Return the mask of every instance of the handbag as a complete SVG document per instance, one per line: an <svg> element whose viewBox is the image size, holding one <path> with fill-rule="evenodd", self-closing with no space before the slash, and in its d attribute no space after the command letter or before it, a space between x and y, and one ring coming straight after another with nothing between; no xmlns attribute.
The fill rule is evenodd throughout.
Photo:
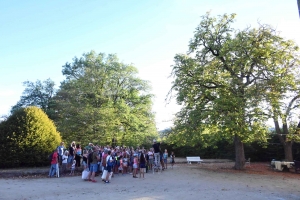
<svg viewBox="0 0 300 200"><path fill-rule="evenodd" d="M82 179L84 180L88 178L89 172L88 170L83 170L82 173Z"/></svg>

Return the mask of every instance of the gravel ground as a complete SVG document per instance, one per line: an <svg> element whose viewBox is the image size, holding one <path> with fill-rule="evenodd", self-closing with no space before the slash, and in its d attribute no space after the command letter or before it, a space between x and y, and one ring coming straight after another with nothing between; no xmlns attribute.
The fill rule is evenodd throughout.
<svg viewBox="0 0 300 200"><path fill-rule="evenodd" d="M231 169L233 162L219 163L210 163L186 165L181 163L175 165L173 169L169 168L163 172L145 174L145 178L132 178L132 175L115 175L110 184L105 184L96 176L97 183L83 181L80 176L68 176L60 178L44 178L46 177L33 178L28 176L15 178L0 178L0 199L7 200L20 199L24 200L35 199L55 200L64 199L141 199L149 200L156 199L210 199L215 200L220 199L241 200L256 200L266 199L289 200L300 200L300 174L296 174L289 172L276 172L264 173L262 168L257 170L258 167L251 163L251 167L247 167L245 171L239 172ZM281 174L292 174L292 176L286 176ZM264 163L263 165L269 171L270 171Z"/></svg>

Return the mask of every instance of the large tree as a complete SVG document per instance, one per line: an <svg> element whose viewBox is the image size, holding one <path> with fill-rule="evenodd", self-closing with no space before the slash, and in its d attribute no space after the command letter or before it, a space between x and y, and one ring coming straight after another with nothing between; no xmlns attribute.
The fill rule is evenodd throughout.
<svg viewBox="0 0 300 200"><path fill-rule="evenodd" d="M244 30L235 30L231 27L234 20L235 14L211 17L209 13L202 17L202 20L196 30L194 36L191 40L189 46L189 54L185 55L179 54L175 56L175 62L172 73L175 79L171 91L173 91L178 103L183 105L182 110L177 114L174 129L178 139L194 144L199 141L206 142L207 145L215 140L230 139L234 142L235 148L235 169L242 169L245 163L244 148L243 143L256 140L265 141L267 130L265 123L270 116L265 113L263 109L266 102L265 92L267 91L268 82L266 75L279 72L273 69L286 58L292 56L292 49L296 49L293 44L277 36L272 28L266 25L259 25L258 29L247 28ZM287 48L291 51L282 51Z"/></svg>
<svg viewBox="0 0 300 200"><path fill-rule="evenodd" d="M55 98L57 115L59 116L57 122L58 128L65 138L72 140L76 139L84 142L93 141L100 144L127 145L135 145L150 141L152 138L157 136L154 120L154 116L151 111L152 101L152 95L148 93L149 87L147 82L137 77L137 69L131 65L125 64L119 61L116 55L97 54L93 51L85 54L80 58L74 58L72 63L66 63L63 67L63 73L67 78L62 84Z"/></svg>

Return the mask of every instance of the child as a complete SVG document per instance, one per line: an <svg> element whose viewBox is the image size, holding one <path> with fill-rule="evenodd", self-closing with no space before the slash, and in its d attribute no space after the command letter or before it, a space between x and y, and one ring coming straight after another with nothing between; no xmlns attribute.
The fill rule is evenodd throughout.
<svg viewBox="0 0 300 200"><path fill-rule="evenodd" d="M76 163L76 159L75 161L74 159L71 167L71 171L69 175L74 175L75 167Z"/></svg>
<svg viewBox="0 0 300 200"><path fill-rule="evenodd" d="M173 170L173 166L175 162L174 158L175 160L175 155L173 151L171 153L171 157L170 155L171 159L172 168Z"/></svg>
<svg viewBox="0 0 300 200"><path fill-rule="evenodd" d="M165 151L163 155L163 160L165 168L166 170L167 168L167 163L168 153L166 148Z"/></svg>
<svg viewBox="0 0 300 200"><path fill-rule="evenodd" d="M64 155L62 157L62 172L65 173L66 173L67 169L67 163L69 151L68 153L67 149L64 153Z"/></svg>
<svg viewBox="0 0 300 200"><path fill-rule="evenodd" d="M123 156L120 156L119 158L120 166L118 168L120 174L121 172L123 176Z"/></svg>
<svg viewBox="0 0 300 200"><path fill-rule="evenodd" d="M137 176L135 175L137 175L138 161L138 155L136 154L134 154L133 163L133 178L137 178Z"/></svg>
<svg viewBox="0 0 300 200"><path fill-rule="evenodd" d="M85 171L87 168L87 163L88 151L86 150L84 150L83 153L82 165Z"/></svg>

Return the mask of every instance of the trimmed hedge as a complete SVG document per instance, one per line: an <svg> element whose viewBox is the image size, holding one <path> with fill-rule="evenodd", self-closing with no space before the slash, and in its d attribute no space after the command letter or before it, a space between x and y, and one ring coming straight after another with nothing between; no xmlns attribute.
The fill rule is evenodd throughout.
<svg viewBox="0 0 300 200"><path fill-rule="evenodd" d="M49 161L47 159L48 155L58 146L61 141L61 137L54 124L48 117L40 108L34 107L29 107L25 108L21 108L15 112L4 121L0 123L0 149L1 147L0 155L0 167L4 168L38 166L49 165Z"/></svg>

